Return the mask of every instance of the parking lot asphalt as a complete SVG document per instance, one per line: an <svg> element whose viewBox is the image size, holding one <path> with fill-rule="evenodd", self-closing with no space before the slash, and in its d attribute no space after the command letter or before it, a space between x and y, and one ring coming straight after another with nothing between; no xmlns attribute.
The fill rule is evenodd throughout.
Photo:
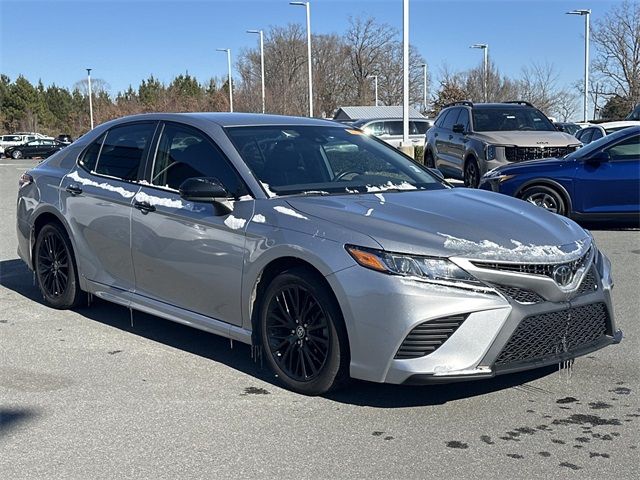
<svg viewBox="0 0 640 480"><path fill-rule="evenodd" d="M626 333L622 343L577 359L571 370L556 367L483 381L424 387L383 385L354 381L347 389L322 397L308 398L281 389L269 371L251 359L249 347L136 311L131 324L129 310L101 301L75 311L57 311L44 306L31 274L16 256L15 201L19 173L36 162L1 159L0 164L0 478L313 478L640 478L640 232L636 230L594 230L598 245L612 260L615 280L614 299L618 325Z"/></svg>

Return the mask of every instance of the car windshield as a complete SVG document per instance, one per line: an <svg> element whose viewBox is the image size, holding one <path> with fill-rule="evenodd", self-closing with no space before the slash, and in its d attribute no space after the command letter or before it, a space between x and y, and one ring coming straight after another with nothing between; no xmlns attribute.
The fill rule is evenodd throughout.
<svg viewBox="0 0 640 480"><path fill-rule="evenodd" d="M578 125L570 123L563 124L563 126L564 132L574 135L581 129Z"/></svg>
<svg viewBox="0 0 640 480"><path fill-rule="evenodd" d="M557 131L551 122L540 112L534 108L512 107L506 107L502 108L474 108L472 113L473 119L474 130L482 132L487 131Z"/></svg>
<svg viewBox="0 0 640 480"><path fill-rule="evenodd" d="M565 156L564 158L571 159L576 159L583 158L600 149L605 145L609 143L615 143L619 139L626 136L628 131L631 130L623 129L608 135L600 138L592 142ZM637 130L633 127L628 127L634 129L637 133Z"/></svg>
<svg viewBox="0 0 640 480"><path fill-rule="evenodd" d="M424 189L443 189L448 187L424 168L410 160L393 148L357 130L342 127L302 126L281 126L227 127L226 132L245 162L268 192L278 195L305 194L336 194Z"/></svg>

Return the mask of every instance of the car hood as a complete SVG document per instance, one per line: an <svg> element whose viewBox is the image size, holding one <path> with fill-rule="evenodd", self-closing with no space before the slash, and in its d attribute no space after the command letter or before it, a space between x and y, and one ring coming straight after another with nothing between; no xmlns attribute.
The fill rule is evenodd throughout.
<svg viewBox="0 0 640 480"><path fill-rule="evenodd" d="M289 205L303 214L334 223L345 229L368 235L388 251L434 256L450 257L457 256L479 259L532 262L549 262L570 261L582 255L590 245L590 236L574 222L523 201L490 192L458 188L445 190L344 195L327 197L288 198Z"/></svg>
<svg viewBox="0 0 640 480"><path fill-rule="evenodd" d="M546 158L505 164L495 168L484 175L484 178L491 178L503 174L538 171L538 170L547 172L559 169L563 169L569 167L575 163L575 159L569 158L555 158Z"/></svg>
<svg viewBox="0 0 640 480"><path fill-rule="evenodd" d="M573 136L564 132L554 131L492 131L490 132L477 132L473 134L480 140L487 143L498 145L513 145L523 147L541 147L539 146L560 147L570 145L577 145L581 143Z"/></svg>

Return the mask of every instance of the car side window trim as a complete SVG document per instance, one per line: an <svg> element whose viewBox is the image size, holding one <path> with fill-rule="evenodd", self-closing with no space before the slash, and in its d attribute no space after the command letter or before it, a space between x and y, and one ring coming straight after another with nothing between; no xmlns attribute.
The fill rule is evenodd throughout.
<svg viewBox="0 0 640 480"><path fill-rule="evenodd" d="M209 142L218 152L226 164L233 172L237 178L239 183L243 190L244 195L248 195L255 200L255 196L248 186L243 178L224 152L209 135L196 127L186 124L170 121L160 121L155 133L149 153L143 175L140 181L143 182L143 186L167 192L179 193L179 190L170 187L152 184L152 179L161 138L166 126L170 125L194 132L196 134L202 136L204 140Z"/></svg>
<svg viewBox="0 0 640 480"><path fill-rule="evenodd" d="M102 140L98 154L96 164L93 170L89 170L82 165L81 160L94 143L95 141L86 146L78 156L76 161L76 165L91 175L101 178L116 180L127 183L139 185L144 178L145 171L144 168L147 162L149 152L158 129L158 121L143 120L132 122L117 124L107 130L100 135L97 140L102 136ZM110 131L116 128L127 127L135 125L143 125L145 124L154 125L154 132L151 136L151 141L145 146L145 150L142 155L139 166L136 180L130 180L101 173L98 173L95 169L98 165L105 141Z"/></svg>

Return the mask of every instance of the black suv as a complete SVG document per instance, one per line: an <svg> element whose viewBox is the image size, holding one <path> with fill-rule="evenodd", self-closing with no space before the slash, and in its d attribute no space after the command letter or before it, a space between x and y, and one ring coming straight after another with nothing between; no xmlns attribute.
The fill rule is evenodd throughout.
<svg viewBox="0 0 640 480"><path fill-rule="evenodd" d="M561 157L576 150L580 145L576 138L564 132L559 132L549 119L540 111L528 102L520 101L500 103L475 103L465 101L446 105L437 118L434 125L426 132L425 155L425 166L438 168L446 177L464 180L466 186L477 188L481 176L489 170L507 163L551 157Z"/></svg>

